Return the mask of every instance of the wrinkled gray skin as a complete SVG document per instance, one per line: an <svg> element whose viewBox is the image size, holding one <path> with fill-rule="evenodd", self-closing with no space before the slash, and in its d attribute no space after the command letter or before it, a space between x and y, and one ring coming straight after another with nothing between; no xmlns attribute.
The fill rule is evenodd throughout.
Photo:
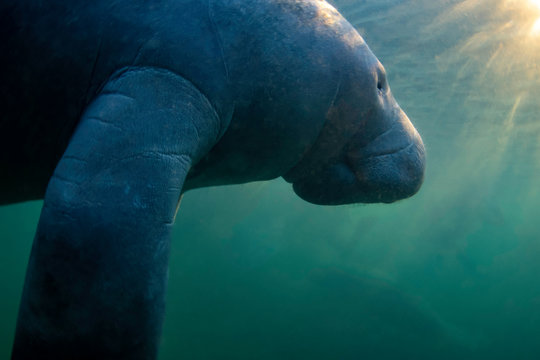
<svg viewBox="0 0 540 360"><path fill-rule="evenodd" d="M44 204L28 267L13 351L13 359L155 359L163 317L170 230L181 193L194 188L284 177L300 197L316 204L342 204L362 202L390 202L413 195L423 182L424 150L420 137L391 95L383 68L353 27L324 1L266 0L116 0L72 1L4 0L0 6L1 56L0 204L43 198Z"/></svg>

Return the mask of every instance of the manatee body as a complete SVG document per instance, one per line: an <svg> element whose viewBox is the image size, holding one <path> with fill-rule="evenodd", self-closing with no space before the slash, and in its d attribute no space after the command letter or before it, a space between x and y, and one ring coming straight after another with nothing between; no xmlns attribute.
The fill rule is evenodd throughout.
<svg viewBox="0 0 540 360"><path fill-rule="evenodd" d="M390 92L382 66L352 26L332 6L320 0L184 0L52 1L8 0L0 4L1 56L0 104L3 111L0 126L0 204L45 198L30 260L20 309L13 355L15 359L46 357L58 359L151 359L156 357L163 315L170 230L181 194L189 189L285 177L300 197L313 203L330 205L363 202L391 202L413 195L422 184L425 158L422 140Z"/></svg>

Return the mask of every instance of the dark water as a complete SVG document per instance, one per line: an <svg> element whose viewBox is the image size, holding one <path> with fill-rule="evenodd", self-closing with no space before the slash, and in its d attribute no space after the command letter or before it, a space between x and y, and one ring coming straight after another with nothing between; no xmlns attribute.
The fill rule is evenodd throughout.
<svg viewBox="0 0 540 360"><path fill-rule="evenodd" d="M344 0L332 2L355 25L387 69L393 93L422 135L429 155L425 185L417 196L397 204L344 207L319 207L300 201L283 181L199 190L185 195L174 230L167 312L160 359L540 359L540 35L531 31L540 14L540 7L530 0ZM0 312L0 358L8 358L26 263L41 204L37 202L0 208Z"/></svg>

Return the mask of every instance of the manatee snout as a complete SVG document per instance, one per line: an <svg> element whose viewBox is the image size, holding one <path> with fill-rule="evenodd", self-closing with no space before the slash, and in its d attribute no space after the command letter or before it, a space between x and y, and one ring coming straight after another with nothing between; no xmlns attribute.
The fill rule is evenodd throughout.
<svg viewBox="0 0 540 360"><path fill-rule="evenodd" d="M306 201L320 205L337 205L357 203L388 203L407 198L417 193L423 183L425 167L425 149L421 138L407 116L396 104L391 112L392 121L384 128L377 126L378 131L374 133L360 131L358 135L352 137L339 156L304 167L302 173L294 178L288 177L287 180L293 183L293 188L296 194ZM375 135L366 135L370 133Z"/></svg>
<svg viewBox="0 0 540 360"><path fill-rule="evenodd" d="M417 193L423 183L425 168L425 150L423 142L419 134L412 124L407 116L400 108L396 107L396 120L389 129L378 135L365 146L359 147L352 145L346 155L346 160L358 183L359 189L359 202L369 203L376 202L388 203L407 198Z"/></svg>

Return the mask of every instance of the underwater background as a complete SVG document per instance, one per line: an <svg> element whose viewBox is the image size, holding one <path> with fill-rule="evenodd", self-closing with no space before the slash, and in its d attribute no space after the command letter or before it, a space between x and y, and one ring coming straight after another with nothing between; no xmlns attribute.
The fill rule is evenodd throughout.
<svg viewBox="0 0 540 360"><path fill-rule="evenodd" d="M184 195L173 233L166 317L159 359L511 359L540 359L540 0L338 0L330 2L355 26L384 65L394 95L422 136L429 156L425 184L416 196L394 204L332 207L315 206L300 200L283 180L196 190ZM0 360L9 358L26 265L41 206L39 201L0 207Z"/></svg>

